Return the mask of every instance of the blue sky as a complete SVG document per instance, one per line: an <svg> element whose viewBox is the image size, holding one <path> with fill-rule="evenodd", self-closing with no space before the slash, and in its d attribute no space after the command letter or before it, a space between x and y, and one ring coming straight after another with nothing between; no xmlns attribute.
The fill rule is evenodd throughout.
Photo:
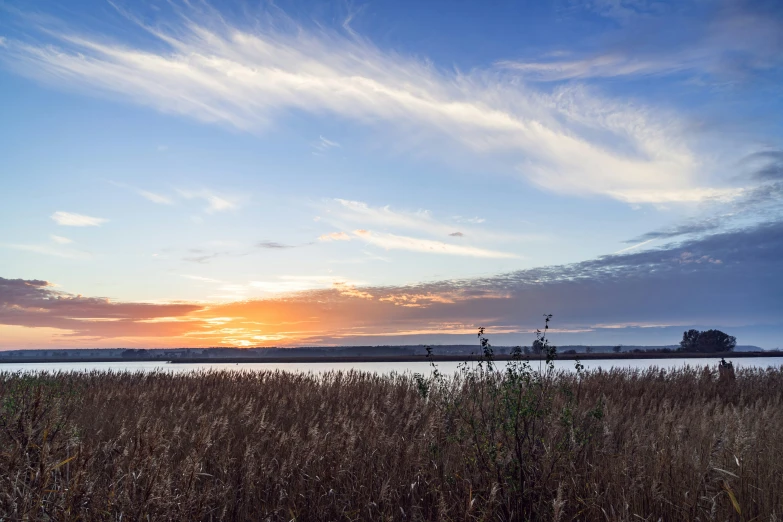
<svg viewBox="0 0 783 522"><path fill-rule="evenodd" d="M676 343L683 326L719 327L736 332L740 342L777 347L782 336L780 278L783 109L783 9L778 2L715 1L663 2L597 0L592 2L372 2L357 3L145 2L5 2L0 5L0 223L0 334L0 346L133 345L470 342L469 331L483 324L505 342L522 342L544 312L554 313L563 343ZM35 313L55 296L76 306L59 317ZM320 307L328 297L343 313L338 325ZM292 307L286 318L262 320L273 307ZM107 310L75 305L106 297ZM289 329L294 321L318 326ZM731 303L720 302L730 288Z"/></svg>

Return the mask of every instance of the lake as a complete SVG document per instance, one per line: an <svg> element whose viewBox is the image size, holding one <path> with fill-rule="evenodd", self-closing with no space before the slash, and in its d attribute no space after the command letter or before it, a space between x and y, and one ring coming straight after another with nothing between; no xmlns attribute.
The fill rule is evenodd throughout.
<svg viewBox="0 0 783 522"><path fill-rule="evenodd" d="M344 371L353 370L383 374L394 373L418 373L428 375L432 370L427 362L364 362L352 363L340 362L306 363L216 363L178 364L163 362L136 362L118 361L112 362L37 363L0 363L0 372L63 372L86 371L149 372L163 371L175 373L216 370L239 371L270 371L311 372L317 374L333 371ZM599 360L581 361L586 370L620 368L643 369L651 367L670 369L681 368L687 366L695 367L716 366L720 358L701 358L697 359L647 359ZM756 358L726 358L737 368L777 368L783 365L783 358L767 357ZM459 362L441 362L436 365L442 374L450 375L458 371ZM555 361L556 369L574 371L574 361ZM539 362L535 361L530 363L534 369L539 369ZM498 362L498 368L504 368L505 362Z"/></svg>

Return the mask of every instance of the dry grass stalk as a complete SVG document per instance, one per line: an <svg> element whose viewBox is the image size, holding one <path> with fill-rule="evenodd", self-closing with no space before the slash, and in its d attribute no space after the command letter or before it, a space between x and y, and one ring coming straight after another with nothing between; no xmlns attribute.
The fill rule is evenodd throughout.
<svg viewBox="0 0 783 522"><path fill-rule="evenodd" d="M772 520L783 508L783 371L738 369L730 384L713 373L689 369L670 372L653 370L551 375L550 389L578 392L578 400L555 393L525 446L502 430L471 429L471 423L503 421L504 414L486 381L449 380L446 387L432 387L425 399L415 378L350 372L314 376L278 372L173 374L82 373L28 376L0 375L0 519L5 520L525 520ZM524 470L514 468L514 450L525 447ZM561 415L566 405L570 413L566 423ZM442 405L462 404L462 411ZM467 401L467 392L482 400ZM601 416L591 414L600 403Z"/></svg>

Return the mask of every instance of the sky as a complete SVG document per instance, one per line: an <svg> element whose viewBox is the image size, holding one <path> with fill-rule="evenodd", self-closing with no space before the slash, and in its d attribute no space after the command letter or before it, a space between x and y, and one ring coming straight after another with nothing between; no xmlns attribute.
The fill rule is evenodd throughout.
<svg viewBox="0 0 783 522"><path fill-rule="evenodd" d="M719 328L737 337L739 343L775 349L783 344L783 7L779 1L721 0L673 1L624 0L487 2L390 0L311 2L73 0L65 2L0 0L0 348L470 344L482 325L495 345L529 344L546 314L553 314L551 340L556 344L677 344L686 328Z"/></svg>

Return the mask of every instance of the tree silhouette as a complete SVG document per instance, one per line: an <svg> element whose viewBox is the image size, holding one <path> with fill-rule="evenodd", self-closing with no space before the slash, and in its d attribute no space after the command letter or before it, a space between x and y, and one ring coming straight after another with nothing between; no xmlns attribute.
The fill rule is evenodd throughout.
<svg viewBox="0 0 783 522"><path fill-rule="evenodd" d="M680 351L689 352L696 352L697 350L698 340L700 333L698 330L692 329L683 333L683 337L680 343Z"/></svg>
<svg viewBox="0 0 783 522"><path fill-rule="evenodd" d="M693 329L683 332L683 338L680 344L679 351L685 352L702 353L728 352L733 350L736 345L736 338L721 331L713 329L705 331L700 331Z"/></svg>

